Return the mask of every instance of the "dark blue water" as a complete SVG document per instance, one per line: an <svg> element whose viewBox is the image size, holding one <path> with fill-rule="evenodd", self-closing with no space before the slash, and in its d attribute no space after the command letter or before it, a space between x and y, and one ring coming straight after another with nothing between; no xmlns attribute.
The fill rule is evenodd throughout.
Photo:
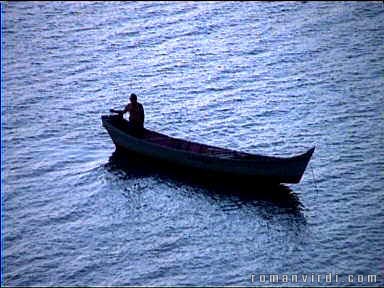
<svg viewBox="0 0 384 288"><path fill-rule="evenodd" d="M4 285L261 285L259 274L337 274L340 282L333 285L384 285L384 213L383 209L384 159L384 4L379 2L212 2L158 2L154 3L56 2L48 3L16 2L2 3L2 223L2 276ZM280 199L243 199L235 188L202 186L152 173L141 174L130 167L120 167L113 159L114 146L99 119L112 108L123 108L132 92L137 94L146 111L146 127L173 136L208 144L260 154L286 156L298 154L316 144L316 150L300 184L288 186L291 195ZM320 283L300 282L287 285L324 285L324 279ZM377 283L368 283L367 275L377 275ZM255 186L247 188L256 194L261 188ZM347 282L349 274L356 275L352 283Z"/></svg>

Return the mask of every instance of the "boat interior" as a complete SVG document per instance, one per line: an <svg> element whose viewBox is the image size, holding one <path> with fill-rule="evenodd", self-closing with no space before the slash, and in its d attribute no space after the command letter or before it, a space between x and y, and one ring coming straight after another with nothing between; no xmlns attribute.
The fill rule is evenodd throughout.
<svg viewBox="0 0 384 288"><path fill-rule="evenodd" d="M115 116L111 116L111 119L114 126L122 130L126 133L132 136L137 137L155 144L174 149L186 151L194 153L203 154L216 157L230 159L251 159L259 156L243 152L236 151L228 149L216 147L198 143L175 138L156 132L146 129L139 136L131 133L126 120L120 118Z"/></svg>

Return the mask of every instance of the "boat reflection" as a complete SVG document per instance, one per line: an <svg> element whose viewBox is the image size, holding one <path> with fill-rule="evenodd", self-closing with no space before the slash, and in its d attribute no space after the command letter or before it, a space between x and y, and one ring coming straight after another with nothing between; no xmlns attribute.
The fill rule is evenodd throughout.
<svg viewBox="0 0 384 288"><path fill-rule="evenodd" d="M226 197L237 197L236 201L241 201L248 204L256 201L258 204L261 201L272 204L277 207L282 208L285 212L297 214L301 214L303 206L298 197L289 187L281 184L268 184L257 181L245 181L241 179L237 179L232 177L211 177L211 175L205 175L190 173L183 171L179 171L163 165L158 165L154 163L143 162L134 155L129 155L115 151L110 157L107 165L107 169L114 170L124 171L125 176L130 178L157 177L165 181L169 180L178 185L187 185L205 191L206 194L215 198Z"/></svg>

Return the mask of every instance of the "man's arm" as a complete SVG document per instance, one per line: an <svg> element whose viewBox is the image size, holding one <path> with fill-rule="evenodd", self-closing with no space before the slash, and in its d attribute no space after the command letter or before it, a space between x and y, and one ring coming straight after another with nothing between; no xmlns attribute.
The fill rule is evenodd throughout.
<svg viewBox="0 0 384 288"><path fill-rule="evenodd" d="M120 111L124 114L129 111L130 111L131 107L131 105L129 104L127 104L124 109L125 110Z"/></svg>
<svg viewBox="0 0 384 288"><path fill-rule="evenodd" d="M110 109L110 112L122 114L124 114L130 110L130 106L129 104L122 110L120 110Z"/></svg>

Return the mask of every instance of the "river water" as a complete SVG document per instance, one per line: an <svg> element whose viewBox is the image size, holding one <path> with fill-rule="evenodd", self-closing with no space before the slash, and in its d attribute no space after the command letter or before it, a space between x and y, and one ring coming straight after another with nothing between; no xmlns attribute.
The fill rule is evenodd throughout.
<svg viewBox="0 0 384 288"><path fill-rule="evenodd" d="M380 2L302 2L12 2L2 3L2 236L2 285L259 285L270 284L268 274L297 274L300 280L287 285L324 285L325 277L318 282L304 282L302 275L321 277L332 272L332 285L384 285L384 213L383 208L384 134L384 5ZM299 154L316 144L316 150L300 184L281 186L282 199L259 197L245 199L238 194L237 188L203 186L155 173L136 173L135 167L123 167L113 158L114 146L99 118L111 108L123 108L132 92L136 93L146 112L146 127L176 137L257 154L283 156ZM376 275L376 283L368 283L368 275ZM261 187L246 188L256 195Z"/></svg>

